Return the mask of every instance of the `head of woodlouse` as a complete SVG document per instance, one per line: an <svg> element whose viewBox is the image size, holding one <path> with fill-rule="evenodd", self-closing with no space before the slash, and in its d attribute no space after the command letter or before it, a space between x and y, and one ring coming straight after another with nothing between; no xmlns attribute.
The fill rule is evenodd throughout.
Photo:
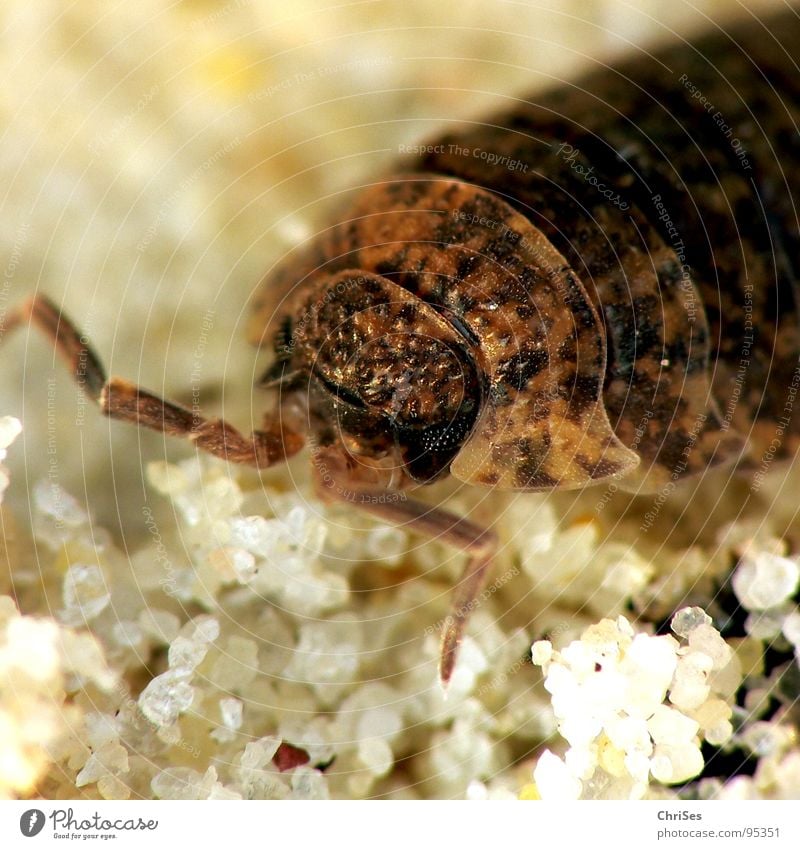
<svg viewBox="0 0 800 849"><path fill-rule="evenodd" d="M324 466L324 477L345 484L396 490L430 482L445 474L476 422L483 392L482 374L466 338L459 334L434 308L384 277L357 270L345 271L306 286L294 303L292 314L283 318L275 342L276 363L267 380L303 406L318 465Z"/></svg>
<svg viewBox="0 0 800 849"><path fill-rule="evenodd" d="M497 196L461 181L432 176L408 175L382 182L362 193L336 224L281 267L263 288L253 327L253 341L273 338L277 361L265 380L301 406L318 467L343 486L398 489L429 482L448 473L467 483L517 490L572 488L629 472L639 458L617 440L602 399L607 347L601 321L583 285L541 231Z"/></svg>

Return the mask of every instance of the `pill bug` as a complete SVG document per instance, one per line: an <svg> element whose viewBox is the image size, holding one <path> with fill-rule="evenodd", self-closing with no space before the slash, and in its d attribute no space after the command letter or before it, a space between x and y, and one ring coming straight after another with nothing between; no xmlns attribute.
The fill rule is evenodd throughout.
<svg viewBox="0 0 800 849"><path fill-rule="evenodd" d="M800 428L793 404L800 383L796 259L800 236L791 186L800 155L795 117L800 107L800 75L795 62L800 24L791 10L778 17L635 57L519 102L514 109L416 146L390 175L358 189L328 230L295 250L264 280L253 313L249 339L275 355L260 384L275 396L262 428L246 437L226 422L202 417L116 377L107 380L99 360L75 327L43 296L32 297L9 316L11 325L34 321L51 336L85 389L105 414L192 440L199 448L230 461L266 468L297 453L309 442L319 493L442 538L470 554L443 631L440 676L449 680L467 619L487 575L496 541L492 531L406 497L404 492L450 475L469 484L526 491L578 488L612 479L636 492L651 491L722 465L757 466L762 457L786 458L796 450Z"/></svg>

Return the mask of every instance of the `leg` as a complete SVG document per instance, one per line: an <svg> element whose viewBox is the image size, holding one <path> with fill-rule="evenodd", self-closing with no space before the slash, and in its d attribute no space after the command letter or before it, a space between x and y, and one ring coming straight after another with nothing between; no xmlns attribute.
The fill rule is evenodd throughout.
<svg viewBox="0 0 800 849"><path fill-rule="evenodd" d="M439 675L442 685L446 687L451 677L470 614L477 607L479 595L486 581L494 552L497 546L497 539L494 533L448 512L413 500L396 501L380 503L366 497L358 506L395 524L407 524L414 530L431 537L441 537L448 543L468 553L469 559L461 579L454 592L450 611L444 623L440 652Z"/></svg>
<svg viewBox="0 0 800 849"><path fill-rule="evenodd" d="M205 419L193 412L158 397L125 380L113 377L108 380L97 356L77 329L46 296L36 295L26 300L10 313L4 331L23 325L34 324L53 340L56 350L69 365L77 382L99 406L102 413L111 417L191 440L200 449L228 461L264 468L283 460L299 451L305 442L302 435L283 427L277 418L265 431L255 431L247 438L221 419Z"/></svg>

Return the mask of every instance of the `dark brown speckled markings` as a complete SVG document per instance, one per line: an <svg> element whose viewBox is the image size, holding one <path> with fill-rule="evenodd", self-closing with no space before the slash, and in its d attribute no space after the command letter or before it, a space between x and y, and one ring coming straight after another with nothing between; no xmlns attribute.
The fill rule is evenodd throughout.
<svg viewBox="0 0 800 849"><path fill-rule="evenodd" d="M260 288L249 333L253 344L270 346L275 357L261 383L276 394L263 426L246 437L223 421L205 419L115 377L107 381L97 358L71 323L45 297L35 296L10 315L10 327L31 320L45 330L104 414L191 439L205 452L262 468L281 462L309 442L320 494L355 502L379 516L448 541L471 555L443 630L440 676L449 681L467 621L485 582L497 542L491 531L405 496L402 492L450 475L468 483L513 490L573 489L612 479L637 492L653 491L722 464L763 465L763 458L792 456L800 442L800 421L795 402L800 386L800 239L795 192L800 172L800 69L800 20L792 10L762 23L754 22L651 54L644 50L613 67L597 69L458 132L430 140L425 153L400 161L393 174L363 186L329 229L290 253Z"/></svg>

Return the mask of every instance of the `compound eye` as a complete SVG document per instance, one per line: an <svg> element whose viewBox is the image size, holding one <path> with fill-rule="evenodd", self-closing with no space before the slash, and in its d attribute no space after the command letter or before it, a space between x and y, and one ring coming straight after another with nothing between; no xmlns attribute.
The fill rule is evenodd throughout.
<svg viewBox="0 0 800 849"><path fill-rule="evenodd" d="M370 340L359 353L364 380L360 393L370 407L382 413L391 424L396 448L409 476L421 483L430 481L446 471L475 423L481 393L480 382L475 364L459 341L441 339L420 333L394 333Z"/></svg>
<svg viewBox="0 0 800 849"><path fill-rule="evenodd" d="M409 476L419 483L431 482L447 470L474 426L477 415L478 405L473 399L467 398L451 421L416 427L395 427L395 443Z"/></svg>

